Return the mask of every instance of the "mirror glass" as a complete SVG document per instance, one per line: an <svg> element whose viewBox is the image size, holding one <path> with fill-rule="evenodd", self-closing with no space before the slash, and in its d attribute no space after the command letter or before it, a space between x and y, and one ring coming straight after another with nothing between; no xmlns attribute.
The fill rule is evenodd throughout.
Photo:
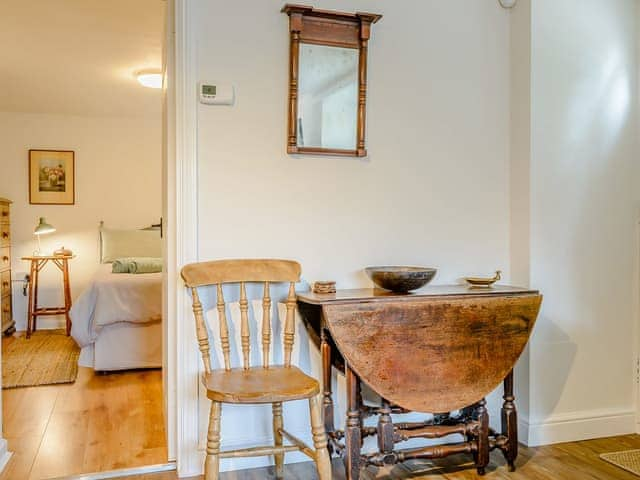
<svg viewBox="0 0 640 480"><path fill-rule="evenodd" d="M309 147L352 150L356 149L358 96L358 73L359 51L355 49L311 44L301 44L299 56L298 97L298 128L297 143L299 147Z"/></svg>

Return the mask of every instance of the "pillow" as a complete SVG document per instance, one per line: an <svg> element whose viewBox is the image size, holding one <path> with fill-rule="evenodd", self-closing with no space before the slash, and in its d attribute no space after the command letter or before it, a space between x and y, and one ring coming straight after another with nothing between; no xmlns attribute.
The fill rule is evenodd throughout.
<svg viewBox="0 0 640 480"><path fill-rule="evenodd" d="M101 245L101 263L110 263L119 258L126 257L162 257L162 246L160 234L158 230L120 230L102 229L100 233Z"/></svg>

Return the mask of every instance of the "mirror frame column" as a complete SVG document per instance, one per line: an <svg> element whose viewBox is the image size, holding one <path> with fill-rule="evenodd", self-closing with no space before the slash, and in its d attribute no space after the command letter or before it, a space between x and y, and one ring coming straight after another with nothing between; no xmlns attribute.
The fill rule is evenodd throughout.
<svg viewBox="0 0 640 480"><path fill-rule="evenodd" d="M297 138L298 98L298 84L300 34L303 24L302 17L302 13L293 11L290 15L290 45L289 68L289 113L288 132L287 153L298 153Z"/></svg>

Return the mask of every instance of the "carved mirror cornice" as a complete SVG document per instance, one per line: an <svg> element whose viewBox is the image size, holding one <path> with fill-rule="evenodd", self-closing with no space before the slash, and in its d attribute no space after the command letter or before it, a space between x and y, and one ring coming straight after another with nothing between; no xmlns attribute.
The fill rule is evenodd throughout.
<svg viewBox="0 0 640 480"><path fill-rule="evenodd" d="M369 13L348 13L320 10L307 6L286 4L281 11L289 16L290 36L288 136L287 141L287 152L291 154L319 154L363 157L367 155L365 136L367 82L367 53L372 24L377 22L383 16Z"/></svg>

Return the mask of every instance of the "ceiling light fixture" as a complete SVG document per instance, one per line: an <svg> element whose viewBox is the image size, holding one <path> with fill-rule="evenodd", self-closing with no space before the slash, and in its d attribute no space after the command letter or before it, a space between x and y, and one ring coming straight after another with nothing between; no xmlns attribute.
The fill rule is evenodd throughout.
<svg viewBox="0 0 640 480"><path fill-rule="evenodd" d="M509 9L514 7L516 3L517 0L499 0L499 2L503 8L505 8Z"/></svg>
<svg viewBox="0 0 640 480"><path fill-rule="evenodd" d="M136 77L139 83L144 87L158 89L162 88L162 73L155 71L145 71L143 72L139 72Z"/></svg>

